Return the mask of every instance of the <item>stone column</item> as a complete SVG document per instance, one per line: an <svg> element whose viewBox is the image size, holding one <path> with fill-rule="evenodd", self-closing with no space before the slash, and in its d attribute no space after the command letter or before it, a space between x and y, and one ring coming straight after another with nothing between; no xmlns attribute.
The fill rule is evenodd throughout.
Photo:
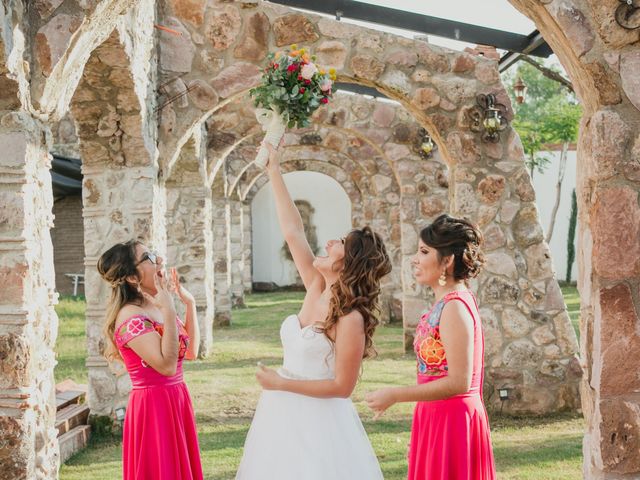
<svg viewBox="0 0 640 480"><path fill-rule="evenodd" d="M252 292L252 244L253 240L252 235L252 227L251 206L249 203L243 202L242 207L242 227L243 231L242 248L242 263L243 267L242 272L242 281L245 294Z"/></svg>
<svg viewBox="0 0 640 480"><path fill-rule="evenodd" d="M229 241L230 265L230 270L231 286L230 286L232 305L234 307L244 307L244 285L243 281L244 267L244 253L243 238L244 234L243 221L243 206L241 200L229 199L230 217Z"/></svg>
<svg viewBox="0 0 640 480"><path fill-rule="evenodd" d="M214 282L215 301L214 326L228 326L231 322L231 308L232 304L230 287L231 283L230 272L229 237L230 207L227 199L214 197L213 202L213 240Z"/></svg>
<svg viewBox="0 0 640 480"><path fill-rule="evenodd" d="M51 137L45 127L23 112L0 114L0 246L0 412L0 427L2 442L0 449L0 464L5 478L25 480L57 478L58 448L55 421L54 347L58 329L58 319L53 307L57 300L50 229L53 224L52 211L53 203L48 146L45 140Z"/></svg>
<svg viewBox="0 0 640 480"><path fill-rule="evenodd" d="M110 365L103 356L105 339L103 335L105 308L112 288L100 278L96 266L101 254L116 243L136 238L164 255L166 250L165 217L166 201L164 187L158 183L159 173L152 109L149 98L141 98L138 93L154 90L152 74L145 69L154 62L149 61L150 50L140 40L148 38L140 33L149 28L152 20L148 17L144 22L139 18L135 20L137 31L132 42L121 39L119 33L115 32L91 54L71 104L72 112L80 144L83 179L83 207L85 250L85 270L87 361L89 387L88 398L92 416L112 416L116 408L126 406L131 385L129 375L123 375L119 362ZM130 58L136 58L136 67L131 66ZM125 51L130 48L132 57Z"/></svg>
<svg viewBox="0 0 640 480"><path fill-rule="evenodd" d="M212 234L211 230L212 214L211 196L208 188L183 182L176 183L167 181L167 265L176 267L182 283L194 295L200 330L200 342L199 357L205 357L211 354L213 317L213 269Z"/></svg>

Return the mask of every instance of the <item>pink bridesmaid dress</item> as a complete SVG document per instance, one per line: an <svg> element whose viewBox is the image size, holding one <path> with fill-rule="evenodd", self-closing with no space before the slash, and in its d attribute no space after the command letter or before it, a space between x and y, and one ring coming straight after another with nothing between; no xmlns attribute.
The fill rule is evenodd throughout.
<svg viewBox="0 0 640 480"><path fill-rule="evenodd" d="M437 380L448 374L446 353L440 339L440 318L446 302L461 301L466 307L474 320L474 346L472 379L469 391L443 400L418 402L414 412L408 460L408 480L494 480L496 477L488 419L482 397L484 362L484 339L476 299L470 291L450 292L436 303L428 313L422 316L416 330L414 347L417 357L417 383L422 384Z"/></svg>
<svg viewBox="0 0 640 480"><path fill-rule="evenodd" d="M190 396L183 379L182 363L185 355L189 339L187 333L179 319L179 355L176 374L170 377L162 375L146 364L127 344L131 339L147 334L162 335L164 329L161 324L146 316L135 316L126 320L116 331L115 340L133 385L130 395L123 427L123 480L202 480L203 476L202 472L194 413Z"/></svg>

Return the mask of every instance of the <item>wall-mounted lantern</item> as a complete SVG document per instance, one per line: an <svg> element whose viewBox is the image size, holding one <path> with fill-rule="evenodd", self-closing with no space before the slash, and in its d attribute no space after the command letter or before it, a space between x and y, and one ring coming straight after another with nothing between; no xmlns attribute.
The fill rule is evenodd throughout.
<svg viewBox="0 0 640 480"><path fill-rule="evenodd" d="M620 4L615 11L615 21L622 27L629 30L640 28L640 0L619 0Z"/></svg>
<svg viewBox="0 0 640 480"><path fill-rule="evenodd" d="M521 77L518 77L513 87L517 103L520 104L524 103L528 86L524 82Z"/></svg>
<svg viewBox="0 0 640 480"><path fill-rule="evenodd" d="M428 159L432 157L434 152L437 150L437 146L431 137L424 128L421 128L418 133L418 142L416 148L417 151L423 159Z"/></svg>
<svg viewBox="0 0 640 480"><path fill-rule="evenodd" d="M480 132L482 141L489 143L498 143L500 139L500 132L504 130L508 125L508 121L506 118L506 108L503 104L497 103L496 98L494 94L479 94L476 98L477 104L468 111L468 117L471 123L470 128L472 132Z"/></svg>

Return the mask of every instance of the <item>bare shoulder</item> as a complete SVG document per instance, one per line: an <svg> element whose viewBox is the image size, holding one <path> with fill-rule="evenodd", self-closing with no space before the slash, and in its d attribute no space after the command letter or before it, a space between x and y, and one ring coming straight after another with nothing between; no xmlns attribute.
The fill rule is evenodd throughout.
<svg viewBox="0 0 640 480"><path fill-rule="evenodd" d="M462 328L473 328L473 319L467 308L462 301L450 300L445 305L442 312L440 322L441 326L446 325Z"/></svg>
<svg viewBox="0 0 640 480"><path fill-rule="evenodd" d="M128 319L134 316L148 316L145 310L139 306L135 305L128 304L123 307L119 312L116 319L116 328L118 327Z"/></svg>
<svg viewBox="0 0 640 480"><path fill-rule="evenodd" d="M360 332L364 331L364 318L360 311L356 310L352 310L352 311L342 316L339 320L337 326L340 330L347 331L356 332Z"/></svg>

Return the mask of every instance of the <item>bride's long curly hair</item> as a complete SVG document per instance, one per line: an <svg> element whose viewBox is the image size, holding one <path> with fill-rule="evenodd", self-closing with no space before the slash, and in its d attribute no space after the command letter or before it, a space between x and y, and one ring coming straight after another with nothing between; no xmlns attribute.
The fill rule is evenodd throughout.
<svg viewBox="0 0 640 480"><path fill-rule="evenodd" d="M372 337L379 322L379 311L380 279L391 272L392 265L381 237L368 226L361 229L355 229L346 236L344 243L344 250L343 267L337 281L332 285L329 312L325 325L321 329L332 343L336 342L328 333L337 323L339 318L355 310L359 311L364 318L365 340L364 359L375 354Z"/></svg>

